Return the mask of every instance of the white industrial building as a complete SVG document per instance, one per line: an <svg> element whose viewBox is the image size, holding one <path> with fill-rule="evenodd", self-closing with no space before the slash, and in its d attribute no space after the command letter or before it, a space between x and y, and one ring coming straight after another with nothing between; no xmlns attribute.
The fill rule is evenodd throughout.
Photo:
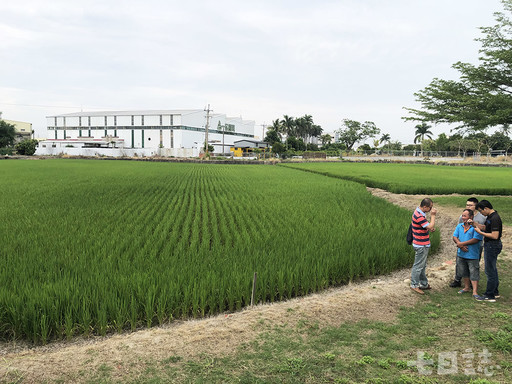
<svg viewBox="0 0 512 384"><path fill-rule="evenodd" d="M206 111L198 109L196 110L159 110L125 111L80 112L47 117L47 139L39 144L36 155L55 155L62 154L92 156L96 155L115 156L151 156L156 155L182 157L198 156L205 141ZM234 142L243 139L254 139L254 122L235 117L228 117L224 114L209 113L208 143L214 147L214 153L229 153Z"/></svg>

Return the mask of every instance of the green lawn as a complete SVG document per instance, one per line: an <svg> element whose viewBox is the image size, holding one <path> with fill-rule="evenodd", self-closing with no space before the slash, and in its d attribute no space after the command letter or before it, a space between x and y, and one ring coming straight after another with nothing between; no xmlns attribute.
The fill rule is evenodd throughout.
<svg viewBox="0 0 512 384"><path fill-rule="evenodd" d="M313 162L309 163L288 163L280 165L289 168L295 168L343 179L356 181L370 187L376 187L396 193L417 194L447 194L458 193L462 194L503 195L512 195L512 168L508 167L447 166L419 164L371 163L338 162L334 163L320 162Z"/></svg>

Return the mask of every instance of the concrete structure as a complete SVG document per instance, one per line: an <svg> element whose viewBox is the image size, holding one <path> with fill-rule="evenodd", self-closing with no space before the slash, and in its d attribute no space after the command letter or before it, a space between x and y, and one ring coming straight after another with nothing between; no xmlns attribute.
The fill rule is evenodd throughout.
<svg viewBox="0 0 512 384"><path fill-rule="evenodd" d="M82 112L47 117L47 140L41 142L36 153L40 155L73 154L94 154L110 156L118 156L134 154L138 156L150 156L155 155L180 157L185 156L198 156L204 144L205 138L206 111L199 110L160 110L126 111ZM254 139L254 122L219 114L210 114L208 137L209 144L214 146L214 153L228 153L236 140Z"/></svg>
<svg viewBox="0 0 512 384"><path fill-rule="evenodd" d="M4 121L9 124L14 125L16 133L15 142L16 143L20 142L26 139L31 139L32 137L32 123L2 119Z"/></svg>

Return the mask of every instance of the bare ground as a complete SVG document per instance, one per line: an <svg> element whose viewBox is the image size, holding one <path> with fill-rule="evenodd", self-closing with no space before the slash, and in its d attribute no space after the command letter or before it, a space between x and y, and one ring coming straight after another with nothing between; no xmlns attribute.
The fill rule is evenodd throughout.
<svg viewBox="0 0 512 384"><path fill-rule="evenodd" d="M220 315L206 319L175 322L164 326L105 337L77 338L68 342L57 342L43 347L33 347L14 342L0 344L0 381L19 381L33 383L57 380L71 383L82 382L102 366L113 367L110 376L113 380L137 377L143 372L148 361L158 362L173 356L179 356L185 359L206 354L210 356L222 356L232 354L240 344L249 342L272 327L286 324L295 325L299 321L306 321L317 324L321 327L365 319L394 322L401 306L412 306L419 300L428 300L428 295L421 296L409 290L409 269L404 269L388 275L329 290L325 292L280 303L259 305L236 313ZM446 286L453 277L455 252L450 236L462 209L451 207L438 207L437 226L442 232L440 252L430 258L427 273L433 291ZM396 194L376 189L369 189L373 194L412 211L416 207L423 196ZM512 245L510 231L506 227L503 238L504 246L503 257L511 258Z"/></svg>

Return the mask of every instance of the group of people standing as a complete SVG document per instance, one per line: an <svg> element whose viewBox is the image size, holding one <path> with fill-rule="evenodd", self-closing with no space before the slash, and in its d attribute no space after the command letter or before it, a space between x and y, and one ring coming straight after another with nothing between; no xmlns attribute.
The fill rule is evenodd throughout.
<svg viewBox="0 0 512 384"><path fill-rule="evenodd" d="M494 210L492 204L486 200L479 201L475 198L468 198L466 206L459 219L459 223L453 234L453 240L457 247L457 256L455 277L450 287L461 287L463 282L464 287L458 291L459 294L472 293L474 298L479 301L494 302L499 298L499 281L497 267L497 258L502 249L501 237L502 233L502 222L498 212ZM431 288L425 273L428 253L430 248L430 232L435 231L435 220L437 212L431 199L425 197L412 215L412 224L413 245L415 252L415 259L411 273L411 290L417 293L422 294ZM487 287L484 295L478 295L478 282L480 278L480 262L482 249L484 254L485 273L487 277ZM429 211L431 216L429 222L426 215Z"/></svg>

